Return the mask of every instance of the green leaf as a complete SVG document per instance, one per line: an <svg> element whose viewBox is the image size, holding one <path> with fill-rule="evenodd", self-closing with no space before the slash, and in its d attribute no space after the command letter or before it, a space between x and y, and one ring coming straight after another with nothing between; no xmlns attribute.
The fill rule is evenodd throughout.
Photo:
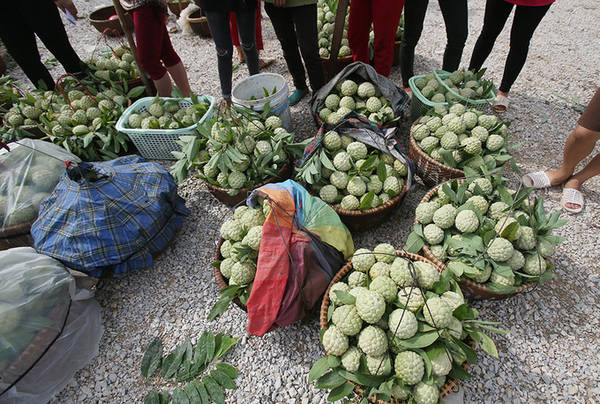
<svg viewBox="0 0 600 404"><path fill-rule="evenodd" d="M161 341L157 336L150 344L146 350L143 357L141 365L141 373L143 377L151 377L154 373L160 366L162 359L162 351L163 349Z"/></svg>
<svg viewBox="0 0 600 404"><path fill-rule="evenodd" d="M329 365L328 358L326 357L325 357L318 359L312 367L309 373L308 381L310 382L319 378L331 367Z"/></svg>
<svg viewBox="0 0 600 404"><path fill-rule="evenodd" d="M317 381L315 387L321 389L332 389L341 385L345 383L346 379L341 376L338 372L334 370L320 377Z"/></svg>
<svg viewBox="0 0 600 404"><path fill-rule="evenodd" d="M333 313L335 309L335 305L332 301L328 308L327 319L328 323L331 320Z"/></svg>
<svg viewBox="0 0 600 404"><path fill-rule="evenodd" d="M516 235L519 230L520 226L518 222L511 222L510 224L503 229L500 236L509 240L514 240Z"/></svg>
<svg viewBox="0 0 600 404"><path fill-rule="evenodd" d="M363 386L375 387L380 385L381 382L385 380L388 376L373 376L369 374L355 373L349 372L343 369L338 370L339 375L346 379L354 382Z"/></svg>
<svg viewBox="0 0 600 404"><path fill-rule="evenodd" d="M207 375L203 379L204 385L210 396L215 403L220 404L225 404L225 396L222 388L211 376Z"/></svg>
<svg viewBox="0 0 600 404"><path fill-rule="evenodd" d="M194 386L194 387L197 391L202 402L207 404L211 402L210 401L209 395L203 383L199 380L195 380L189 383Z"/></svg>
<svg viewBox="0 0 600 404"><path fill-rule="evenodd" d="M206 363L210 363L214 358L215 353L216 343L214 334L213 334L209 332L207 335L206 343L205 347L206 355Z"/></svg>
<svg viewBox="0 0 600 404"><path fill-rule="evenodd" d="M220 342L216 348L215 351L215 359L218 359L225 355L235 344L239 339L240 338L234 338L230 336L225 334L221 338Z"/></svg>
<svg viewBox="0 0 600 404"><path fill-rule="evenodd" d="M161 391L159 394L159 400L160 404L168 404L170 400L170 395L168 391Z"/></svg>
<svg viewBox="0 0 600 404"><path fill-rule="evenodd" d="M481 348L486 352L492 356L496 358L498 358L498 352L494 342L493 341L489 336L482 332L479 332L478 335L480 339Z"/></svg>
<svg viewBox="0 0 600 404"><path fill-rule="evenodd" d="M457 345L467 357L467 362L472 364L476 362L477 360L477 355L476 351L464 342L459 339L452 337L452 339L453 343Z"/></svg>
<svg viewBox="0 0 600 404"><path fill-rule="evenodd" d="M153 391L148 392L144 399L144 404L160 404L160 400L159 395L156 391L152 390Z"/></svg>
<svg viewBox="0 0 600 404"><path fill-rule="evenodd" d="M427 347L434 343L438 339L439 335L437 332L430 332L428 333L418 333L414 336L408 339L403 340L399 339L395 339L397 343L406 348L422 348Z"/></svg>
<svg viewBox="0 0 600 404"><path fill-rule="evenodd" d="M353 392L354 386L352 383L346 382L345 383L333 389L332 390L328 396L328 401L334 402L339 400L350 395Z"/></svg>
<svg viewBox="0 0 600 404"><path fill-rule="evenodd" d="M462 321L475 319L478 317L478 313L476 309L470 307L466 304L463 304L459 306L453 311L453 315L458 319Z"/></svg>
<svg viewBox="0 0 600 404"><path fill-rule="evenodd" d="M172 403L175 404L190 404L188 397L184 390L180 388L176 388L173 390L172 397Z"/></svg>
<svg viewBox="0 0 600 404"><path fill-rule="evenodd" d="M325 150L322 149L319 155L320 157L321 164L326 168L333 171L337 171L335 167L327 155L325 151Z"/></svg>
<svg viewBox="0 0 600 404"><path fill-rule="evenodd" d="M501 294L509 294L514 293L517 289L518 288L514 286L504 285L490 282L486 284L486 287L491 290L490 291Z"/></svg>
<svg viewBox="0 0 600 404"><path fill-rule="evenodd" d="M234 300L235 296L230 296L222 294L215 304L211 309L209 313L208 320L211 321L225 312L229 307L232 301Z"/></svg>
<svg viewBox="0 0 600 404"><path fill-rule="evenodd" d="M214 370L210 372L211 377L217 381L223 388L228 389L235 389L238 387L237 386L234 382L226 373L222 372L219 370Z"/></svg>
<svg viewBox="0 0 600 404"><path fill-rule="evenodd" d="M385 182L386 176L387 176L387 172L385 167L385 163L382 161L380 161L378 166L377 169L377 175L379 179L382 183Z"/></svg>
<svg viewBox="0 0 600 404"><path fill-rule="evenodd" d="M462 366L458 365L454 365L449 374L448 375L449 378L452 378L460 380L464 380L474 377L466 371Z"/></svg>
<svg viewBox="0 0 600 404"><path fill-rule="evenodd" d="M339 357L333 355L329 355L328 357L327 355L329 367L333 369L339 366L341 362Z"/></svg>
<svg viewBox="0 0 600 404"><path fill-rule="evenodd" d="M237 369L233 366L227 363L221 362L223 363L220 363L216 364L216 368L222 372L226 374L232 379L233 379L237 378L238 374L238 373Z"/></svg>
<svg viewBox="0 0 600 404"><path fill-rule="evenodd" d="M206 341L208 333L209 332L205 331L203 333L198 340L196 344L195 350L192 362L200 362L204 363L206 360L206 352L205 348L206 346Z"/></svg>
<svg viewBox="0 0 600 404"><path fill-rule="evenodd" d="M181 344L175 348L172 352L165 357L162 363L162 373L163 377L170 378L174 376L177 372L182 362L185 351L185 345Z"/></svg>
<svg viewBox="0 0 600 404"><path fill-rule="evenodd" d="M133 99L131 98L136 98L142 95L145 90L145 87L143 86L138 86L129 90L127 94L127 98Z"/></svg>
<svg viewBox="0 0 600 404"><path fill-rule="evenodd" d="M192 383L187 383L184 387L183 389L187 396L190 403L191 404L202 404L202 400L198 392Z"/></svg>
<svg viewBox="0 0 600 404"><path fill-rule="evenodd" d="M375 196L375 195L374 191L369 191L363 198L361 202L360 201L360 205L359 209L361 210L365 210L372 209L372 203Z"/></svg>
<svg viewBox="0 0 600 404"><path fill-rule="evenodd" d="M425 243L422 237L420 237L417 233L413 231L409 235L405 244L403 248L405 251L413 253L418 253L423 247Z"/></svg>
<svg viewBox="0 0 600 404"><path fill-rule="evenodd" d="M344 305L354 305L356 300L354 296L347 292L340 290L333 291L340 300Z"/></svg>

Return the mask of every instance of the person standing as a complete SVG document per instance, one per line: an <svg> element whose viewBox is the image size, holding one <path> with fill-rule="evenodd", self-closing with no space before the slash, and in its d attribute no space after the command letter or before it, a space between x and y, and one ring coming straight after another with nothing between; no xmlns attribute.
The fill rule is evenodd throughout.
<svg viewBox="0 0 600 404"><path fill-rule="evenodd" d="M260 58L260 51L264 49L262 34L262 22L260 4L260 0L257 0L257 5L255 23L255 37L259 61L259 69L266 68L274 62L273 58L264 60ZM240 42L239 35L235 13L231 11L230 16L230 25L232 44L237 49L238 58L240 63L245 63L245 57Z"/></svg>
<svg viewBox="0 0 600 404"><path fill-rule="evenodd" d="M71 46L58 11L57 6L64 12L68 10L71 15L76 18L78 13L77 9L71 0L20 0L18 1L4 1L0 9L0 37L7 50L29 79L36 87L54 90L55 82L48 70L42 63L35 37L37 35L47 48L61 64L67 73L79 74L86 69L85 65Z"/></svg>
<svg viewBox="0 0 600 404"><path fill-rule="evenodd" d="M592 153L596 144L600 139L600 87L595 94L580 118L578 124L568 137L565 145L562 164L558 169L529 173L522 178L523 184L528 187L545 188L564 183L563 194L561 200L561 204L568 213L578 213L582 211L584 206L584 199L580 189L583 183L589 179L600 174L600 153L596 154L588 164L574 175L574 170L581 161Z"/></svg>
<svg viewBox="0 0 600 404"><path fill-rule="evenodd" d="M232 78L233 72L232 67L233 47L229 22L231 12L235 13L242 47L250 75L254 75L259 72L258 53L255 38L255 21L257 4L256 0L198 0L198 4L205 13L216 48L221 89L223 99L227 105L231 105Z"/></svg>
<svg viewBox="0 0 600 404"><path fill-rule="evenodd" d="M166 27L167 9L167 0L120 0L121 5L132 14L133 19L138 58L140 65L149 75L153 81L159 96L164 97L171 96L172 88L171 77L185 98L190 96L191 91L186 70L180 58L173 47Z"/></svg>
<svg viewBox="0 0 600 404"><path fill-rule="evenodd" d="M442 69L450 72L458 70L468 33L468 17L467 0L438 0L445 25L447 41L442 64ZM408 84L409 79L414 76L413 66L414 62L415 48L421 36L429 0L407 0L404 6L404 30L400 52L400 62L403 85L405 91L410 92L410 88Z"/></svg>
<svg viewBox="0 0 600 404"><path fill-rule="evenodd" d="M504 71L500 87L494 103L494 108L498 113L506 110L509 104L508 97L509 91L516 80L526 61L530 42L534 32L552 4L556 0L487 0L485 10L483 26L474 48L469 66L469 70L480 70L483 64L491 52L495 42L502 30L512 10L516 7L510 35L510 49L505 64Z"/></svg>
<svg viewBox="0 0 600 404"><path fill-rule="evenodd" d="M372 23L374 32L374 68L380 74L386 77L390 74L393 62L395 37L404 5L404 0L352 0L350 4L350 12L348 30L348 37L349 45L352 51L354 61L359 61L369 64L369 34Z"/></svg>
<svg viewBox="0 0 600 404"><path fill-rule="evenodd" d="M281 45L286 62L294 83L295 91L289 96L289 105L296 105L308 92L305 75L305 66L313 93L322 87L325 83L324 74L318 48L317 9L316 0L265 0L265 9L271 20L277 37ZM301 60L300 53L303 55ZM303 67L302 60L305 62Z"/></svg>

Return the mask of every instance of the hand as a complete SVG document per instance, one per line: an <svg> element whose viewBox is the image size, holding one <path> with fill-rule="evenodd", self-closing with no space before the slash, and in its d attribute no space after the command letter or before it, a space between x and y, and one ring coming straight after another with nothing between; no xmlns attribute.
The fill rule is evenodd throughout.
<svg viewBox="0 0 600 404"><path fill-rule="evenodd" d="M286 0L273 0L273 2L274 6L279 7L285 7L286 3Z"/></svg>
<svg viewBox="0 0 600 404"><path fill-rule="evenodd" d="M55 0L55 4L56 4L58 8L64 12L67 10L72 14L74 18L78 18L78 11L72 0Z"/></svg>

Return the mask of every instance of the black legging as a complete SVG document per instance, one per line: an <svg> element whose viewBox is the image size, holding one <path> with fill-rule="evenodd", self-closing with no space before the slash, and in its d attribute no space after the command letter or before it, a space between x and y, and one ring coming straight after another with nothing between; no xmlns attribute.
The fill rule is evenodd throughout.
<svg viewBox="0 0 600 404"><path fill-rule="evenodd" d="M524 6L518 5L516 9L510 33L510 49L506 61L502 80L499 90L508 93L523 67L527 57L530 41L534 32L550 6ZM501 32L512 10L514 5L504 0L487 0L482 31L475 45L471 59L469 69L479 70L490 53L498 36Z"/></svg>
<svg viewBox="0 0 600 404"><path fill-rule="evenodd" d="M8 52L18 64L33 84L39 88L42 82L49 89L54 89L55 83L49 72L40 59L35 37L36 34L46 47L69 73L79 73L82 69L82 62L70 44L57 8L52 0L23 0L11 1L3 1L0 7L0 37L5 45Z"/></svg>
<svg viewBox="0 0 600 404"><path fill-rule="evenodd" d="M468 19L467 0L438 0L445 24L447 39L446 49L445 49L442 68L447 71L453 71L458 69L467 37L468 33ZM414 62L415 48L420 38L423 28L423 23L428 5L428 0L406 0L404 7L404 19L405 23L401 47L401 69L403 84L404 87L408 87L408 81L414 74L413 68Z"/></svg>

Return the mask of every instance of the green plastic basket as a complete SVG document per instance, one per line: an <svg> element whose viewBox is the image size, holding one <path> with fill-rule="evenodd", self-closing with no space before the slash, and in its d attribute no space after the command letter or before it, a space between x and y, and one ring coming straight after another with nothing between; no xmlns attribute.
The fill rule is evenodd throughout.
<svg viewBox="0 0 600 404"><path fill-rule="evenodd" d="M409 86L412 92L411 107L411 120L413 121L424 115L428 110L437 106L446 106L449 104L447 102L441 103L436 103L429 100L424 96L416 85L415 82L417 79L426 77L426 75L417 75L419 76L414 76L409 79Z"/></svg>
<svg viewBox="0 0 600 404"><path fill-rule="evenodd" d="M137 129L124 127L131 114L147 112L150 105L155 97L145 97L138 100L128 108L119 119L116 125L117 130L127 135L132 141L138 150L139 154L146 159L161 160L175 160L172 151L181 151L181 147L177 142L182 135L191 135L195 134L197 125L212 117L215 106L215 99L211 96L202 96L198 98L200 102L204 101L208 101L210 105L207 111L197 124L184 128L176 129ZM174 100L178 101L180 108L186 108L194 105L190 98L170 98L162 97L163 100Z"/></svg>

